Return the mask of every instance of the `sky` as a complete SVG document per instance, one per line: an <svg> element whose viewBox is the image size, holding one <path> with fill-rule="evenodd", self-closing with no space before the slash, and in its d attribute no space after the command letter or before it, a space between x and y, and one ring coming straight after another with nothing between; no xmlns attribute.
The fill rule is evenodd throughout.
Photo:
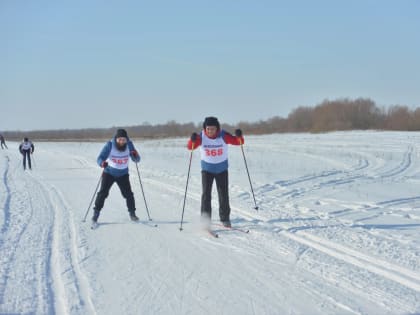
<svg viewBox="0 0 420 315"><path fill-rule="evenodd" d="M420 1L359 0L351 1L285 1L253 0L105 1L94 0L52 1L0 0L0 130L75 129L164 123L170 121L200 123L207 115L217 116L221 122L259 121L275 116L285 117L298 106L314 106L327 99L367 97L375 101L378 106L405 105L412 108L420 106Z"/></svg>

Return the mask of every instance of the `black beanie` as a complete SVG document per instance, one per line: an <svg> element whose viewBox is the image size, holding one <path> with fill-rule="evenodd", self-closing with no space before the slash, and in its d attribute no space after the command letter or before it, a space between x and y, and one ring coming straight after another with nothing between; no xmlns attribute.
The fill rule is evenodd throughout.
<svg viewBox="0 0 420 315"><path fill-rule="evenodd" d="M206 117L203 124L203 129L204 129L208 126L216 126L218 130L219 128L220 130L220 124L217 118L215 117Z"/></svg>
<svg viewBox="0 0 420 315"><path fill-rule="evenodd" d="M128 137L127 133L125 129L118 129L116 133L115 138L118 138L123 137L128 138Z"/></svg>

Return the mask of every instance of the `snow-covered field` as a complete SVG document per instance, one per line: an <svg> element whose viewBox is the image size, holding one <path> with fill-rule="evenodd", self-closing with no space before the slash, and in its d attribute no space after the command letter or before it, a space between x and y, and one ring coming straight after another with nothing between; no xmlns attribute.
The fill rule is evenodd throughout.
<svg viewBox="0 0 420 315"><path fill-rule="evenodd" d="M233 225L251 232L227 231L215 225L221 237L213 238L198 229L201 186L198 152L194 152L182 233L179 229L190 153L186 149L186 139L134 141L142 156L139 168L149 210L158 228L130 222L124 201L115 184L102 212L98 229L91 231L89 221L81 223L102 171L95 162L103 143L35 143L35 162L33 171L23 171L16 143L8 142L9 150L0 150L0 314L382 314L420 314L420 133L349 132L313 135L309 134L293 134L246 137L245 152L259 209L255 209L240 147L230 147L230 193ZM136 169L132 162L130 175L139 215L144 223L147 217ZM214 187L213 222L217 223L217 195Z"/></svg>

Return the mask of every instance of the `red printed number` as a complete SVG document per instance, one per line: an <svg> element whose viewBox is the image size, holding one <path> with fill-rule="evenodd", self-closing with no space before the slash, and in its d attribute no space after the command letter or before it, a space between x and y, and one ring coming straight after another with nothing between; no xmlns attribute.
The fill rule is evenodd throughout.
<svg viewBox="0 0 420 315"><path fill-rule="evenodd" d="M113 162L120 165L125 164L127 164L128 158L123 158L125 159L112 159Z"/></svg>
<svg viewBox="0 0 420 315"><path fill-rule="evenodd" d="M223 149L221 148L217 149L213 149L211 150L209 149L205 149L206 155L207 156L213 156L213 157L222 155L223 153Z"/></svg>

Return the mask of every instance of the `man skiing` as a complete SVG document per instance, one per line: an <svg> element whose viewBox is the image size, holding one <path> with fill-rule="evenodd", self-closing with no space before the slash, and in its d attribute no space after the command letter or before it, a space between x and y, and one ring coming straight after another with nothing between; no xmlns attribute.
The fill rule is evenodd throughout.
<svg viewBox="0 0 420 315"><path fill-rule="evenodd" d="M129 179L128 167L129 159L131 158L133 162L137 163L140 161L140 157L132 142L128 137L126 130L122 129L118 129L113 139L107 142L100 153L97 159L97 164L104 169L103 171L100 189L95 200L94 213L92 220L93 224L97 222L100 212L104 205L105 200L108 196L111 186L116 182L120 189L122 196L125 198L129 214L131 220L136 221L140 220L135 213L135 202L134 195L132 191Z"/></svg>
<svg viewBox="0 0 420 315"><path fill-rule="evenodd" d="M34 150L34 146L32 142L26 137L25 137L23 141L19 146L19 150L20 152L23 156L23 167L25 171L26 169L26 160L28 160L28 166L30 170L31 168L31 156L29 155L33 154Z"/></svg>
<svg viewBox="0 0 420 315"><path fill-rule="evenodd" d="M189 150L193 150L200 146L202 183L201 212L201 216L203 223L209 227L211 220L211 198L213 181L216 180L216 184L218 193L219 205L219 214L220 220L225 227L231 227L230 216L230 210L228 190L228 144L235 145L243 144L244 140L240 129L235 130L235 136L220 128L220 123L216 117L206 117L203 123L203 129L200 134L194 132L188 142L187 146Z"/></svg>
<svg viewBox="0 0 420 315"><path fill-rule="evenodd" d="M0 135L1 148L4 149L3 146L7 147L5 148L8 149L7 145L6 145L4 136L1 134Z"/></svg>

